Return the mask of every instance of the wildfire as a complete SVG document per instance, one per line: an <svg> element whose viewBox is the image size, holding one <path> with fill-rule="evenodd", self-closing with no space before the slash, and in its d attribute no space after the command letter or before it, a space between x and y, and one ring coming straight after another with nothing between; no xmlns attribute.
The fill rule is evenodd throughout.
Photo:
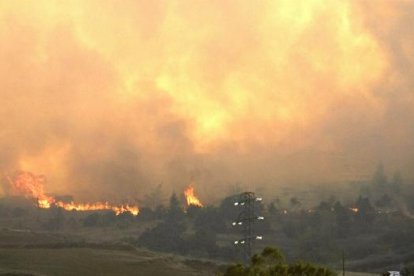
<svg viewBox="0 0 414 276"><path fill-rule="evenodd" d="M12 195L22 195L28 198L32 198L37 199L38 206L41 208L50 208L51 204L55 201L52 197L45 195L44 190L44 185L46 178L42 175L36 175L29 172L20 171L15 174L14 179L8 178L10 185L10 191Z"/></svg>
<svg viewBox="0 0 414 276"><path fill-rule="evenodd" d="M195 196L194 191L194 187L191 185L189 185L184 191L184 195L186 199L187 205L187 206L191 206L191 205L199 207L203 207L203 205L197 197Z"/></svg>
<svg viewBox="0 0 414 276"><path fill-rule="evenodd" d="M36 175L30 172L18 171L13 178L7 177L10 184L10 191L12 195L22 195L28 198L32 198L37 200L37 206L40 208L49 208L52 206L57 206L69 211L71 210L84 211L110 210L114 211L116 215L126 212L129 212L135 216L139 214L139 208L136 206L125 204L127 205L111 205L110 203L106 202L84 203L68 202L59 201L52 197L45 195L44 190L44 185L46 181L45 177L41 175Z"/></svg>
<svg viewBox="0 0 414 276"><path fill-rule="evenodd" d="M128 205L113 206L106 202L84 203L76 203L74 202L66 203L59 201L53 203L55 204L55 205L69 211L71 210L82 211L87 211L106 210L110 210L114 211L116 215L118 215L125 212L129 212L135 216L139 214L139 207L126 204Z"/></svg>

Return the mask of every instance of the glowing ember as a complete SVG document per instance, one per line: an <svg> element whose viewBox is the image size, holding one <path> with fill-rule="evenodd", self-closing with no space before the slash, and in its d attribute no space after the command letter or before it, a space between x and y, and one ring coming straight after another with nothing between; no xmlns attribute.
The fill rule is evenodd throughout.
<svg viewBox="0 0 414 276"><path fill-rule="evenodd" d="M350 211L351 209L351 211L356 213L360 210L358 208L349 208Z"/></svg>
<svg viewBox="0 0 414 276"><path fill-rule="evenodd" d="M129 205L112 205L107 202L83 203L78 203L72 202L68 203L61 201L57 201L55 198L45 195L44 190L45 177L36 175L29 172L20 171L16 173L13 179L8 178L11 188L11 195L21 195L27 198L32 198L37 200L37 204L39 208L49 208L52 206L60 207L66 210L89 211L108 210L112 210L118 215L125 212L129 212L135 216L139 214L139 209L137 206Z"/></svg>
<svg viewBox="0 0 414 276"><path fill-rule="evenodd" d="M191 206L191 205L199 207L203 207L202 203L200 201L194 194L194 187L191 185L189 185L184 191L185 199L186 197L187 206Z"/></svg>

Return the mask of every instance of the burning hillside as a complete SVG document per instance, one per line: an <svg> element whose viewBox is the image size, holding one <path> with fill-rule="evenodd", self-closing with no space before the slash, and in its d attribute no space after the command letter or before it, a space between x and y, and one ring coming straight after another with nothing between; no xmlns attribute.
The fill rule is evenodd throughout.
<svg viewBox="0 0 414 276"><path fill-rule="evenodd" d="M44 186L46 182L46 178L42 175L37 175L30 172L22 171L17 171L13 177L7 177L9 184L9 194L16 196L23 196L27 198L36 200L38 208L49 208L52 206L60 207L66 210L88 211L107 210L112 210L118 215L125 212L129 212L136 216L139 212L139 208L134 205L125 204L119 205L115 205L108 202L79 203L74 201L68 202L61 201L51 196L46 195L44 191Z"/></svg>

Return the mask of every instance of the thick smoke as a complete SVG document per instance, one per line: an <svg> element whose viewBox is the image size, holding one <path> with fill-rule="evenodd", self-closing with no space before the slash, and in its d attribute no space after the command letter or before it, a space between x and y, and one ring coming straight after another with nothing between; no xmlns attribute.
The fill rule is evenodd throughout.
<svg viewBox="0 0 414 276"><path fill-rule="evenodd" d="M399 169L406 177L413 177L414 122L414 33L412 29L414 6L412 1L264 1L51 1L1 1L0 6L0 94L2 102L0 113L0 168L3 174L24 170L47 175L47 192L73 194L80 199L136 199L160 184L178 192L193 180L201 197L216 197L218 192L233 189L238 185L251 188L331 182L367 178L381 160L391 170Z"/></svg>

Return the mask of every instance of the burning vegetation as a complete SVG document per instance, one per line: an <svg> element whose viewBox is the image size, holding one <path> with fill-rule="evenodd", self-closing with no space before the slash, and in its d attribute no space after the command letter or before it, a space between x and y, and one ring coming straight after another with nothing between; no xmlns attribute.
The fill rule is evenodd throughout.
<svg viewBox="0 0 414 276"><path fill-rule="evenodd" d="M37 206L40 208L49 208L53 206L59 207L69 211L71 210L84 211L113 210L117 216L118 215L125 212L129 212L135 216L139 214L139 210L138 206L126 204L116 205L106 202L80 203L74 201L68 202L61 201L51 196L46 195L44 191L44 186L46 182L46 178L42 175L37 175L30 172L22 171L17 171L13 177L7 177L10 187L10 194L16 196L24 196L24 197L36 200Z"/></svg>
<svg viewBox="0 0 414 276"><path fill-rule="evenodd" d="M12 177L8 176L7 178L9 186L9 194L15 196L23 196L26 198L36 200L36 205L40 208L47 209L53 206L62 208L68 211L74 210L79 211L89 211L112 210L117 215L128 212L136 216L139 214L139 207L135 205L127 204L116 205L109 202L94 202L82 203L78 202L61 200L56 197L50 196L45 193L44 189L46 182L46 177L43 175L39 175L25 171L18 171ZM194 188L191 183L184 191L184 195L187 207L193 206L200 207L204 207L200 200L195 194Z"/></svg>
<svg viewBox="0 0 414 276"><path fill-rule="evenodd" d="M199 207L203 207L203 205L198 198L194 193L194 187L190 184L184 191L184 195L186 200L187 206L187 207L194 206Z"/></svg>
<svg viewBox="0 0 414 276"><path fill-rule="evenodd" d="M6 197L0 200L0 220L3 234L2 243L10 247L9 236L20 235L30 235L30 242L40 247L52 246L57 248L79 246L123 246L142 248L155 251L229 262L243 258L242 242L235 248L234 238L243 228L236 229L231 222L238 218L243 210L235 206L234 202L239 202L239 195L232 194L215 204L204 202L204 194L197 194L199 182L184 186L180 194L172 193L169 202L163 200L165 192L160 185L149 194L149 204L143 200L138 217L134 216L126 207L107 203L77 203L69 196L48 194L50 187L46 177L25 171L19 171L3 181L6 194L19 196L19 198ZM348 194L343 193L339 195L334 190L329 197L326 190L317 189L304 191L287 189L276 198L266 195L264 201L258 202L257 211L267 219L259 219L254 225L254 233L260 234L264 244L281 244L280 248L291 256L299 256L310 263L331 264L338 256L337 248L343 248L350 269L359 270L384 270L390 268L391 263L378 264L374 259L382 260L393 254L394 263L403 263L412 260L412 253L414 249L414 220L405 214L414 210L414 197L412 185L401 184L398 190L398 182L389 179L383 173L374 173L381 176L357 185L369 187L370 195L355 191L356 184L350 184ZM49 240L44 241L37 232L45 233L50 232L53 237L61 235L63 240L51 245ZM66 210L88 210L92 212L67 212ZM15 246L27 241L18 239ZM400 209L401 204L406 204L406 209ZM286 262L285 268L291 264ZM146 196L142 191L139 195ZM387 248L387 252L380 249Z"/></svg>

